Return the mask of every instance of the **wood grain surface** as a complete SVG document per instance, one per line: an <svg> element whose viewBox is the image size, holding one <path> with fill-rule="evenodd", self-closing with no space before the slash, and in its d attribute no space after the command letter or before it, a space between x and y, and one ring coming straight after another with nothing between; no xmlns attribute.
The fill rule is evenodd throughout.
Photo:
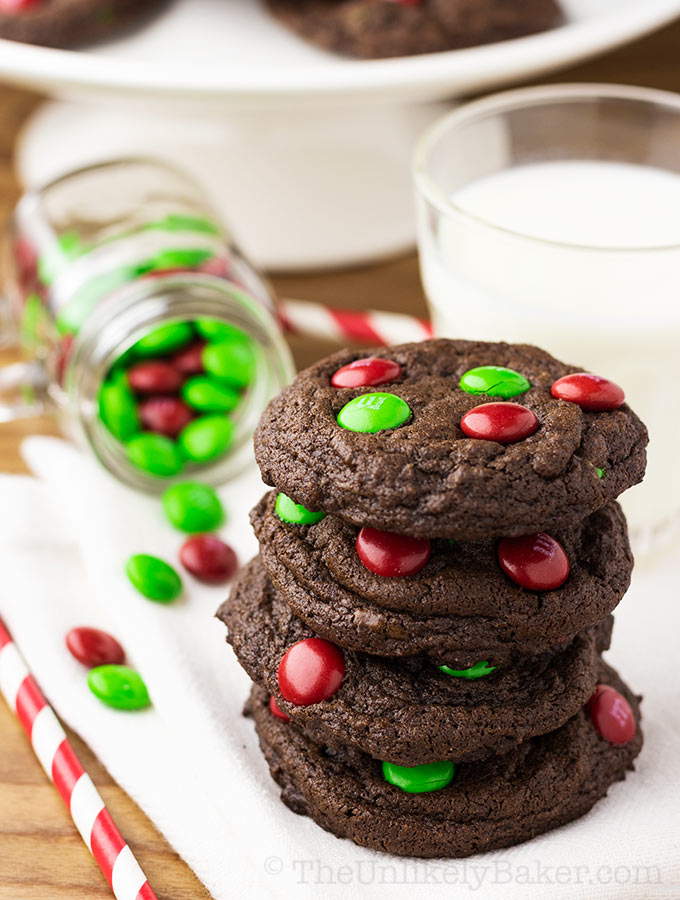
<svg viewBox="0 0 680 900"><path fill-rule="evenodd" d="M0 698L0 900L102 900L111 896L106 882L79 837L54 788L46 780L22 730ZM275 286L282 296L313 299L346 307L371 307L425 314L425 306L414 255L380 265L315 275L274 277ZM133 802L124 794L84 744L71 734L77 750L161 900L206 900L210 896ZM608 81L680 90L680 22L641 41L542 81ZM5 218L19 194L12 172L12 149L18 130L40 98L16 89L0 86L0 217ZM50 420L35 419L0 426L0 472L25 472L18 447L25 434L56 433ZM303 366L335 348L333 344L294 339L291 343L298 365ZM12 351L1 351L0 364L14 358Z"/></svg>

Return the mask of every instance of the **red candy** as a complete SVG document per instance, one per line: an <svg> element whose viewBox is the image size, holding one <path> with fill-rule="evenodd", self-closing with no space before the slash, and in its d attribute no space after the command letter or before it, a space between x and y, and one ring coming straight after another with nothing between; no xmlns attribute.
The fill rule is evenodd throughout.
<svg viewBox="0 0 680 900"><path fill-rule="evenodd" d="M179 433L193 418L192 412L187 405L176 397L150 397L139 405L139 414L142 424L146 430L161 434L171 438L176 437Z"/></svg>
<svg viewBox="0 0 680 900"><path fill-rule="evenodd" d="M285 653L278 668L278 685L283 698L290 703L300 706L306 706L330 699L339 689L345 673L345 665L343 653L336 645L322 638L309 638L293 644Z"/></svg>
<svg viewBox="0 0 680 900"><path fill-rule="evenodd" d="M536 431L539 425L538 419L532 411L522 405L510 402L490 402L474 407L461 418L461 428L467 437L498 442L504 444L514 443L528 437Z"/></svg>
<svg viewBox="0 0 680 900"><path fill-rule="evenodd" d="M596 731L606 740L611 743L621 745L628 743L636 735L636 724L633 712L626 698L609 685L598 685L587 706L588 711Z"/></svg>
<svg viewBox="0 0 680 900"><path fill-rule="evenodd" d="M127 377L131 388L138 393L157 394L173 393L179 389L183 381L181 373L169 363L164 361L148 361L133 366L128 370Z"/></svg>
<svg viewBox="0 0 680 900"><path fill-rule="evenodd" d="M518 585L532 591L545 591L557 589L566 581L570 570L569 561L563 547L554 539L545 533L540 533L514 538L504 538L498 543L497 554L500 565L504 572Z"/></svg>
<svg viewBox="0 0 680 900"><path fill-rule="evenodd" d="M87 627L77 627L68 632L66 636L66 646L76 660L91 668L108 664L123 664L125 657L125 652L117 640L107 633L98 629Z"/></svg>
<svg viewBox="0 0 680 900"><path fill-rule="evenodd" d="M55 367L56 367L57 378L60 384L63 383L65 374L73 351L74 335L70 334L65 334L58 343L56 361Z"/></svg>
<svg viewBox="0 0 680 900"><path fill-rule="evenodd" d="M238 558L231 547L212 534L194 535L184 543L179 554L181 564L196 578L207 583L222 583L230 579L236 572L238 568Z"/></svg>
<svg viewBox="0 0 680 900"><path fill-rule="evenodd" d="M43 0L0 0L0 13L11 13L27 11L40 4Z"/></svg>
<svg viewBox="0 0 680 900"><path fill-rule="evenodd" d="M331 385L337 388L350 388L368 386L376 386L394 381L402 375L401 367L395 361L374 357L369 357L357 360L337 370L331 378Z"/></svg>
<svg viewBox="0 0 680 900"><path fill-rule="evenodd" d="M229 265L226 260L218 257L213 257L198 267L199 272L225 278L229 277Z"/></svg>
<svg viewBox="0 0 680 900"><path fill-rule="evenodd" d="M203 373L204 369L202 359L202 353L206 343L198 341L176 352L170 359L173 366L184 375L189 376Z"/></svg>
<svg viewBox="0 0 680 900"><path fill-rule="evenodd" d="M273 695L270 698L269 704L270 712L276 717L286 722L290 722L290 718L280 709Z"/></svg>
<svg viewBox="0 0 680 900"><path fill-rule="evenodd" d="M615 383L605 378L587 373L577 373L562 377L553 383L551 390L552 397L577 404L583 409L590 412L612 411L620 407L625 401L624 391Z"/></svg>
<svg viewBox="0 0 680 900"><path fill-rule="evenodd" d="M428 561L431 551L430 541L426 539L419 539L365 527L360 530L356 540L356 550L361 561L372 573L385 577L398 577L412 575L420 571Z"/></svg>

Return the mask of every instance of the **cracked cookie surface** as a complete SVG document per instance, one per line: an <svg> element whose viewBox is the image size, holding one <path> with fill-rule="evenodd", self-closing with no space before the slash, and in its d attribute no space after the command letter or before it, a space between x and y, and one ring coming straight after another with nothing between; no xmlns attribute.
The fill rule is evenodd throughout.
<svg viewBox="0 0 680 900"><path fill-rule="evenodd" d="M350 744L376 758L410 766L442 760L469 761L503 753L530 737L551 731L564 724L592 696L601 662L599 654L608 648L612 624L611 616L577 636L573 641L553 653L517 660L484 676L470 680L445 673L432 661L422 657L395 660L344 650L345 674L339 689L330 699L305 706L285 702L278 685L277 672L285 651L295 643L317 635L295 616L271 583L256 559L245 568L217 615L228 627L228 636L239 661L250 677L274 696L277 706L318 743L335 746Z"/></svg>
<svg viewBox="0 0 680 900"><path fill-rule="evenodd" d="M633 564L625 520L619 504L610 503L577 525L552 532L565 549L570 562L570 575L559 589L543 592L528 591L511 581L500 569L493 539L474 543L433 541L429 562L414 576L386 578L373 574L362 564L354 548L357 528L331 515L309 526L284 523L275 512L275 493L264 496L250 515L260 545L261 563L291 609L318 634L348 648L384 656L425 655L462 669L484 658L498 664L521 655L538 655L571 638L611 613L628 589Z"/></svg>
<svg viewBox="0 0 680 900"><path fill-rule="evenodd" d="M457 766L452 782L441 790L425 793L406 793L384 779L380 762L352 748L329 749L307 737L301 729L270 714L268 693L260 687L253 687L249 707L270 773L280 787L282 801L297 813L309 816L323 828L360 845L403 856L428 858L463 857L516 844L571 821L586 813L630 769L642 746L638 700L611 669L603 664L597 681L614 686L628 700L638 724L635 736L625 745L610 744L597 733L584 707L556 731L525 741L503 756Z"/></svg>
<svg viewBox="0 0 680 900"><path fill-rule="evenodd" d="M645 469L647 429L626 404L609 412L588 412L578 405L552 397L550 388L557 379L578 371L535 347L440 339L361 352L345 350L323 360L304 371L268 405L255 434L255 453L264 480L310 510L334 514L352 523L421 538L448 538L475 541L498 536L514 536L574 525L642 479ZM503 401L489 395L468 393L459 387L460 379L468 371L479 366L500 366L515 370L531 382L528 390L510 401L530 410L539 419L536 432L511 444L467 437L461 428L461 417L480 404ZM368 433L349 430L337 423L338 415L351 400L376 391L402 398L411 414L400 426ZM397 380L375 387L337 388L330 383L335 371L354 361L368 356L394 360L402 370Z"/></svg>

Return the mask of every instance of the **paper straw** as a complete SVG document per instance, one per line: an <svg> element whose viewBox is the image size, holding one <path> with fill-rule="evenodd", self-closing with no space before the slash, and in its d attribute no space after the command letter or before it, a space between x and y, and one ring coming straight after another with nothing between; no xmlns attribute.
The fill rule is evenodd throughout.
<svg viewBox="0 0 680 900"><path fill-rule="evenodd" d="M286 331L300 335L329 338L341 342L352 341L386 346L390 344L424 340L433 337L432 327L429 322L409 315L372 310L342 310L314 302L288 299L281 299L278 306L280 321Z"/></svg>
<svg viewBox="0 0 680 900"><path fill-rule="evenodd" d="M158 900L131 850L120 834L93 783L84 770L55 714L45 699L12 638L0 619L0 689L10 708L18 718L30 740L35 753L49 779L53 782L69 811L73 821L108 882L117 900Z"/></svg>

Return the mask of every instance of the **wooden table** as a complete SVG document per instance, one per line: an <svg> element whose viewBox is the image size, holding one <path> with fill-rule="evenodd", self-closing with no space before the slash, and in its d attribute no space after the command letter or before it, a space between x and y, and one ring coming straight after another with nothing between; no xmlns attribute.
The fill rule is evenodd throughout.
<svg viewBox="0 0 680 900"><path fill-rule="evenodd" d="M107 884L79 838L54 788L49 784L32 753L24 734L0 699L0 900L102 900L111 896ZM282 296L314 299L340 306L368 306L425 314L425 302L419 282L415 257L411 255L385 264L318 275L274 277L275 286ZM72 736L78 752L161 900L210 900L207 892L140 811L81 742ZM543 81L605 81L642 85L680 91L680 21L641 41ZM0 88L0 215L4 218L17 198L17 188L11 168L12 145L20 125L38 101L33 95L8 88ZM26 434L54 432L53 425L47 420L30 420L0 427L0 471L25 472L17 447ZM303 366L333 349L333 345L293 339L292 346L298 365ZM0 364L12 356L0 353Z"/></svg>

